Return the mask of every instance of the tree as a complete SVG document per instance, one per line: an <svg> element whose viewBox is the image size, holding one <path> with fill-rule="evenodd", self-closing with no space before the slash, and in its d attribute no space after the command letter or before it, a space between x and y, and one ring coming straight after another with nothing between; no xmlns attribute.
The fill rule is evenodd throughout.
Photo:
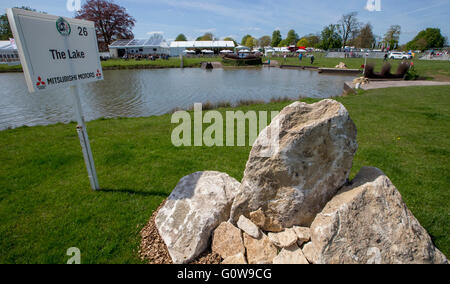
<svg viewBox="0 0 450 284"><path fill-rule="evenodd" d="M238 45L236 41L231 37L226 37L222 40L227 41L233 41L236 47Z"/></svg>
<svg viewBox="0 0 450 284"><path fill-rule="evenodd" d="M441 30L438 28L427 28L427 29L419 32L415 38L411 41L406 44L406 49L411 50L424 50L434 48L443 48L446 43L446 38L441 34Z"/></svg>
<svg viewBox="0 0 450 284"><path fill-rule="evenodd" d="M196 40L199 41L213 41L214 39L214 35L211 33L205 33L204 35L197 38Z"/></svg>
<svg viewBox="0 0 450 284"><path fill-rule="evenodd" d="M8 40L13 37L8 18L6 14L4 14L0 16L0 40ZM29 7L21 6L23 7L15 7L25 10L32 11L36 12L36 10Z"/></svg>
<svg viewBox="0 0 450 284"><path fill-rule="evenodd" d="M0 16L0 40L8 40L13 37L12 33L7 16L6 14Z"/></svg>
<svg viewBox="0 0 450 284"><path fill-rule="evenodd" d="M311 34L308 35L303 37L304 38L308 41L308 47L312 47L317 48L320 46L321 38L319 35Z"/></svg>
<svg viewBox="0 0 450 284"><path fill-rule="evenodd" d="M366 25L361 28L357 37L353 40L353 44L357 47L364 48L372 48L375 42L375 37L373 33L372 26L369 22Z"/></svg>
<svg viewBox="0 0 450 284"><path fill-rule="evenodd" d="M256 47L257 43L257 40L251 36L249 37L247 37L247 38L244 45L252 49L255 47Z"/></svg>
<svg viewBox="0 0 450 284"><path fill-rule="evenodd" d="M275 30L273 33L272 38L272 44L271 42L272 47L278 47L280 43L282 40L281 32L279 30Z"/></svg>
<svg viewBox="0 0 450 284"><path fill-rule="evenodd" d="M307 38L305 37L301 38L297 43L296 46L299 47L310 47L310 44Z"/></svg>
<svg viewBox="0 0 450 284"><path fill-rule="evenodd" d="M134 38L132 30L135 24L136 20L128 14L125 8L116 4L110 0L87 0L85 4L82 6L80 11L76 12L76 18L95 22L96 33L98 39L99 49L102 51L106 51L111 43L119 39L130 39Z"/></svg>
<svg viewBox="0 0 450 284"><path fill-rule="evenodd" d="M327 50L333 48L338 48L342 47L342 39L339 33L340 28L339 25L330 24L329 26L325 27L323 31L322 32L322 37L321 48Z"/></svg>
<svg viewBox="0 0 450 284"><path fill-rule="evenodd" d="M289 41L286 39L285 39L281 41L280 42L278 45L278 47L286 47L290 45Z"/></svg>
<svg viewBox="0 0 450 284"><path fill-rule="evenodd" d="M287 40L288 45L294 45L298 42L299 38L298 34L293 29L289 31L287 35L286 42Z"/></svg>
<svg viewBox="0 0 450 284"><path fill-rule="evenodd" d="M388 31L385 35L384 39L384 43L391 49L395 49L398 45L401 32L401 27L398 25L394 25L390 27Z"/></svg>
<svg viewBox="0 0 450 284"><path fill-rule="evenodd" d="M258 41L258 45L261 47L266 47L271 45L272 39L270 36L266 35L267 36L262 36Z"/></svg>
<svg viewBox="0 0 450 284"><path fill-rule="evenodd" d="M175 41L187 41L187 39L185 35L184 34L180 34L176 37Z"/></svg>
<svg viewBox="0 0 450 284"><path fill-rule="evenodd" d="M352 12L347 14L343 15L339 22L339 26L341 35L342 36L343 46L346 46L348 42L349 41L356 37L360 27L360 23L358 21L357 17L358 13L356 12Z"/></svg>
<svg viewBox="0 0 450 284"><path fill-rule="evenodd" d="M244 36L241 41L241 45L246 46L247 39L252 37L252 36L248 34Z"/></svg>

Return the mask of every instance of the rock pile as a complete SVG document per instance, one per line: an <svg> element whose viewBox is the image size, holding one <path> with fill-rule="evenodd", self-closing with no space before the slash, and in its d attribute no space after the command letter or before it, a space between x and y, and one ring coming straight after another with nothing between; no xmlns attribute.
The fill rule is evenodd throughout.
<svg viewBox="0 0 450 284"><path fill-rule="evenodd" d="M285 108L262 133L254 145L241 183L225 174L216 172L199 172L183 178L155 217L155 224L173 262L179 264L192 262L209 249L221 258L223 264L269 264L350 263L447 263L447 259L433 244L430 237L408 209L394 185L379 169L364 167L352 182L347 181L357 148L356 128L344 106L334 100L324 100L313 105L297 102ZM277 133L279 139L268 139L268 133ZM269 145L278 140L278 145ZM267 156L268 146L271 151Z"/></svg>
<svg viewBox="0 0 450 284"><path fill-rule="evenodd" d="M348 68L346 64L342 62L339 63L339 64L335 66L335 68L340 69L347 69Z"/></svg>

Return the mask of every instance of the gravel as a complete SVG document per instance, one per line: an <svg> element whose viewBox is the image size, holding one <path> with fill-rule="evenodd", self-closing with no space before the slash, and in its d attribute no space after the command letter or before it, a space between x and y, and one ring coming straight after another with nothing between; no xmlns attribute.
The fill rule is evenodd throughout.
<svg viewBox="0 0 450 284"><path fill-rule="evenodd" d="M142 238L140 247L139 254L142 260L150 264L173 264L173 263L169 254L166 246L159 234L157 228L155 224L155 220L158 213L160 209L165 204L165 200L152 215L147 225L141 230L140 234ZM190 264L220 264L222 260L220 256L214 253L210 249L207 251L194 261Z"/></svg>

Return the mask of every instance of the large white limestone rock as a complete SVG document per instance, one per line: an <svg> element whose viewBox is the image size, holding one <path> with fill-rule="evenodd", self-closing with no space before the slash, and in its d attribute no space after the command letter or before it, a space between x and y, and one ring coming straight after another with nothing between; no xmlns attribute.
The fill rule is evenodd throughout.
<svg viewBox="0 0 450 284"><path fill-rule="evenodd" d="M223 222L227 221L230 216L230 211L232 203L239 189L240 183L226 174L217 172L197 172L181 179L158 214L155 221L160 235L164 241L168 249L170 255L174 263L179 264L188 263L193 260L202 253L208 246L213 231Z"/></svg>
<svg viewBox="0 0 450 284"><path fill-rule="evenodd" d="M426 231L419 223L404 203L399 192L389 179L377 168L363 168L353 181L351 186L345 186L326 206L314 221L311 227L311 243L304 246L304 252L309 261L319 264L428 264L434 263L443 264L447 263L446 257L434 246L430 237Z"/></svg>
<svg viewBox="0 0 450 284"><path fill-rule="evenodd" d="M242 214L249 217L250 213L261 208L265 216L279 222L283 228L290 228L295 225L304 226L309 226L325 205L347 181L352 165L354 155L357 149L356 134L356 128L347 111L343 105L336 101L327 99L311 105L305 103L297 102L285 108L260 135L253 146L246 168L240 191L233 204L231 215L231 220L235 223ZM279 136L279 143L274 139ZM279 129L279 135L275 135Z"/></svg>

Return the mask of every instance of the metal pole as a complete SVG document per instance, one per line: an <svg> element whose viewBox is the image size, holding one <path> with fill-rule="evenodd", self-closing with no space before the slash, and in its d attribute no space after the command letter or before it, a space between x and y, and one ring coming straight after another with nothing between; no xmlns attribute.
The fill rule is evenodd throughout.
<svg viewBox="0 0 450 284"><path fill-rule="evenodd" d="M88 136L85 123L80 99L79 94L79 89L77 85L70 87L72 95L74 100L75 112L78 124L77 126L77 130L85 162L91 186L92 189L96 191L100 189L92 153Z"/></svg>
<svg viewBox="0 0 450 284"><path fill-rule="evenodd" d="M367 63L367 58L368 56L366 52L365 56L365 60L364 69L363 73L364 71L363 75L365 76L366 67Z"/></svg>

